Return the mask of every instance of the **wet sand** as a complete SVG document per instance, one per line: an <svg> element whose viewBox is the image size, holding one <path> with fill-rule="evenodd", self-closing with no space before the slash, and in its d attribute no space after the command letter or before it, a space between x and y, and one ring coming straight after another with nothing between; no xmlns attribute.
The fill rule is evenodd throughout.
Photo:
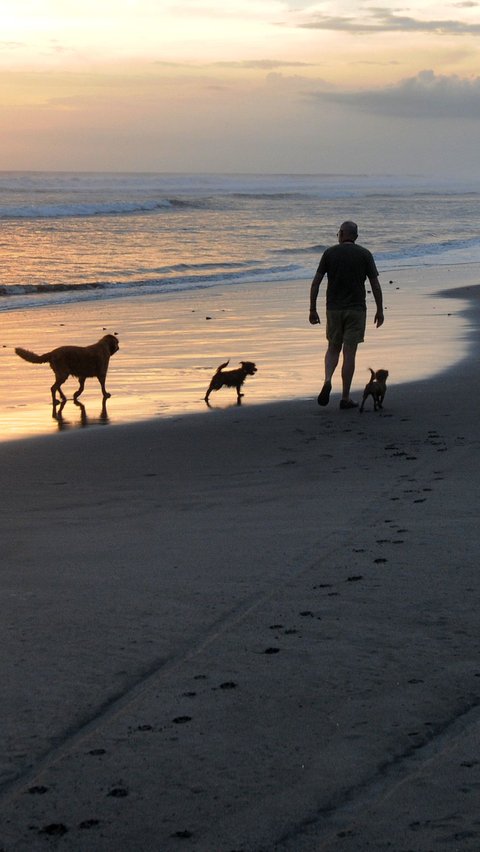
<svg viewBox="0 0 480 852"><path fill-rule="evenodd" d="M77 430L0 444L2 494L2 626L3 739L0 800L1 847L9 852L42 849L226 852L272 850L476 850L480 847L478 733L480 706L478 539L478 333L480 325L480 287L469 287L442 301L444 315L459 325L458 351L469 355L436 376L390 384L383 412L339 411L337 394L324 410L310 396L259 403L247 396L247 404L99 429ZM468 318L456 314L458 304L468 304Z"/></svg>
<svg viewBox="0 0 480 852"><path fill-rule="evenodd" d="M316 397L323 381L323 359L325 347L325 325L311 327L308 322L309 281L291 281L226 288L214 287L193 293L172 294L161 298L125 299L83 303L2 314L0 341L0 441L92 425L130 423L206 411L203 395L217 366L229 359L233 368L241 360L255 360L259 369L254 379L247 379L245 400L247 404ZM432 294L457 283L477 284L480 276L477 264L450 268L393 270L382 274L386 321L379 331L373 327L373 299L370 295L366 343L359 348L354 390L358 394L369 376L368 367L388 367L392 384L427 377L462 359L466 351L467 326L462 314L466 302L462 299L444 300ZM82 399L84 410L70 401L78 382L70 378L64 387L69 400L59 417L53 418L49 403L53 375L48 365L30 365L13 354L17 345L41 354L63 344L88 345L108 333L118 333L121 348L111 361L107 384L112 396L103 412L98 383L88 379ZM234 393L221 392L211 396L212 408L228 408L236 402ZM325 295L321 292L319 308Z"/></svg>

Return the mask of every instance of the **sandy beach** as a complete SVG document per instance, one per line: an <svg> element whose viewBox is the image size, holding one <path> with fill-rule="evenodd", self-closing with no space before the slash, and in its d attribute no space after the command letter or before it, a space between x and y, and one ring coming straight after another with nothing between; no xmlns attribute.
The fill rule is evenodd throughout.
<svg viewBox="0 0 480 852"><path fill-rule="evenodd" d="M107 422L112 425L196 413L207 413L203 397L215 368L229 358L232 368L242 359L256 361L259 373L245 385L245 403L266 403L316 397L323 380L323 359L325 347L325 325L311 327L308 322L309 281L282 281L273 283L216 287L164 296L84 302L3 313L0 340L0 440L50 434L59 431ZM443 288L474 285L480 280L478 264L451 267L413 268L384 271L381 277L384 293L386 322L380 331L373 328L373 299L370 294L366 344L359 348L353 391L360 392L369 376L368 366L387 366L394 385L443 372L444 367L458 362L466 354L468 327L463 313L467 302L462 297L446 300L434 294ZM84 411L70 401L55 420L48 411L53 375L47 365L30 365L13 354L16 346L42 353L64 344L89 345L107 333L118 333L121 348L111 361L107 385L112 395L103 414L97 380L88 380L82 398ZM219 410L235 405L235 396L224 392L211 396L212 409ZM70 399L78 382L69 378L64 388Z"/></svg>
<svg viewBox="0 0 480 852"><path fill-rule="evenodd" d="M391 377L383 412L338 410L338 382L328 409L316 406L324 347L323 332L307 326L307 287L284 282L271 302L247 288L172 299L159 315L116 303L75 308L82 340L57 309L3 315L0 398L3 402L0 478L2 489L2 624L3 744L0 771L0 848L6 852L49 850L112 852L318 852L473 850L480 849L478 736L480 717L478 534L480 269L475 267L427 270L412 314L407 270L382 278L390 330L383 338L372 326L359 356L354 391L358 397L370 364L389 368ZM119 332L121 350L110 363L108 425L83 430L80 413L68 402L64 424L52 419L48 404L50 370L23 363L11 353L16 344L44 352L50 341L88 343L105 329ZM257 377L248 380L242 407L220 392L207 411L202 396L220 354L235 360L249 356L260 363ZM101 404L97 388L85 392L86 415L93 421Z"/></svg>

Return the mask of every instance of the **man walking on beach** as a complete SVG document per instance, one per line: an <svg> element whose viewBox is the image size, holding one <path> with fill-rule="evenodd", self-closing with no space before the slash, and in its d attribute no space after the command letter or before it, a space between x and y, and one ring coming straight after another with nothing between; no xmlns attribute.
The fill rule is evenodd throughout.
<svg viewBox="0 0 480 852"><path fill-rule="evenodd" d="M355 368L356 349L359 343L363 342L366 324L366 298L365 279L369 279L376 305L376 313L374 319L375 327L380 327L384 321L382 292L378 278L378 273L373 256L366 248L355 244L358 234L357 224L351 221L345 221L340 227L338 234L338 244L327 248L323 254L311 285L309 322L314 325L321 323L316 306L320 283L327 274L326 313L327 319L326 332L328 346L325 356L325 381L318 398L318 405L325 406L329 403L332 378L343 349L342 376L342 398L340 402L340 409L352 409L359 405L350 398L350 390Z"/></svg>

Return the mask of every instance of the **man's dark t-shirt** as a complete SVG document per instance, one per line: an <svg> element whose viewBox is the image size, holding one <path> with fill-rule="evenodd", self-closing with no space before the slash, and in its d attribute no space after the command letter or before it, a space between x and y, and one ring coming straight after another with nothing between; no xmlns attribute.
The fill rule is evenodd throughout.
<svg viewBox="0 0 480 852"><path fill-rule="evenodd" d="M369 250L355 243L345 242L326 249L321 258L318 271L321 275L327 275L328 282L327 286L326 303L327 310L342 310L349 309L366 311L366 300L365 279L379 276L373 256Z"/></svg>

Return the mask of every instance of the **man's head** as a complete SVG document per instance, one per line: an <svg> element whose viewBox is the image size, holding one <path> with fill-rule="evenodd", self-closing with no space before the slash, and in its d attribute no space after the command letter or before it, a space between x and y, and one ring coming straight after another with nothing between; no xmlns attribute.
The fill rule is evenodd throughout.
<svg viewBox="0 0 480 852"><path fill-rule="evenodd" d="M357 224L352 221L346 221L341 224L338 234L338 239L340 243L348 241L354 242L358 236L358 231Z"/></svg>

